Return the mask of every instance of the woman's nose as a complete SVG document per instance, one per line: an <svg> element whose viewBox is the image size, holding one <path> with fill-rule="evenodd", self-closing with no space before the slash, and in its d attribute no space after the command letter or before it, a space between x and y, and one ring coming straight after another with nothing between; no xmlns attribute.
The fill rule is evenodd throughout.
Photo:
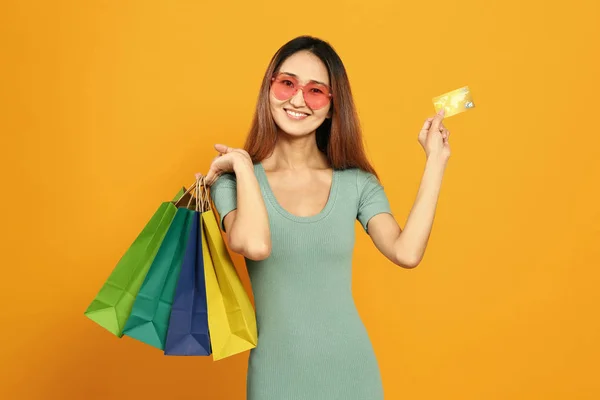
<svg viewBox="0 0 600 400"><path fill-rule="evenodd" d="M306 105L305 100L304 102L303 92L300 88L290 100L290 105L291 103L294 107L299 108Z"/></svg>

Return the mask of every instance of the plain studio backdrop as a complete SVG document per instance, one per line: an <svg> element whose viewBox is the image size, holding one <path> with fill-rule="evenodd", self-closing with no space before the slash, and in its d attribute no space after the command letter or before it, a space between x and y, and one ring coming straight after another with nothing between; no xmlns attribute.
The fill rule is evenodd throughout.
<svg viewBox="0 0 600 400"><path fill-rule="evenodd" d="M329 40L345 61L363 128L368 154L380 174L395 214L403 226L417 193L426 158L416 139L424 119L434 113L432 97L469 85L476 108L446 119L453 152L445 175L431 239L423 263L412 271L396 267L380 255L358 224L352 290L379 360L387 399L503 400L508 399L600 399L599 362L600 205L599 64L600 15L598 1L543 2L539 1L331 1L302 3L265 1L3 1L0 7L0 119L2 176L0 397L4 399L244 399L248 352L215 363L208 357L165 357L161 351L127 337L118 339L82 315L119 259L162 201L169 200L180 187L194 182L194 172L206 172L214 155L213 143L241 147L250 124L262 76L273 53L292 37L307 33ZM243 272L243 259L235 257L236 266ZM241 275L249 290L248 274Z"/></svg>

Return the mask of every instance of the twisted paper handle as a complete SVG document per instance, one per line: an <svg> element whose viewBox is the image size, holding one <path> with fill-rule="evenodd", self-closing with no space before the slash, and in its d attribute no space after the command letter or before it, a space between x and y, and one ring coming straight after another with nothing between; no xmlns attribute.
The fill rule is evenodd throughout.
<svg viewBox="0 0 600 400"><path fill-rule="evenodd" d="M175 206L178 207L181 205L181 201L185 198L186 195L190 194L190 198L186 207L186 208L190 209L193 200L196 199L195 210L199 212L204 212L208 211L212 209L211 204L209 190L206 184L206 177L199 173L195 175L196 180L179 199L175 202Z"/></svg>
<svg viewBox="0 0 600 400"><path fill-rule="evenodd" d="M209 211L211 208L211 204L210 199L209 190L206 184L206 177L200 174L196 174L196 181L195 185L196 189L195 195L196 193L197 204L196 211L203 212Z"/></svg>

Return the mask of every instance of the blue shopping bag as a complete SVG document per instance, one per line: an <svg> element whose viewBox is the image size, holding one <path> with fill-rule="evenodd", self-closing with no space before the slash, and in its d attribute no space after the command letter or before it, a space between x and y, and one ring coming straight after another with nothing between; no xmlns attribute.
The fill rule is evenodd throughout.
<svg viewBox="0 0 600 400"><path fill-rule="evenodd" d="M202 241L201 212L195 211L193 218L190 233L172 305L164 353L166 355L195 356L209 356L212 352L208 325L207 300L205 282Z"/></svg>

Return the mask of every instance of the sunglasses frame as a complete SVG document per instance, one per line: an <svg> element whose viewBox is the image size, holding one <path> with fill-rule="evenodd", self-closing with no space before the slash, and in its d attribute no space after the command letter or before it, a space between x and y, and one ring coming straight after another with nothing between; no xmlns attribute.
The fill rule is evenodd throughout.
<svg viewBox="0 0 600 400"><path fill-rule="evenodd" d="M328 99L328 103L319 108L315 108L311 107L307 104L311 109L320 109L326 106L331 103L332 99L332 91L330 86L328 85L311 81L305 84L300 83L298 78L289 74L280 72L271 77L271 89L272 91L272 86L276 79L283 75L288 77L296 81L297 88L292 95L285 99L278 99L283 101L288 100L295 96L299 92L297 91L302 91L304 100L306 104L306 92L304 91L305 87L313 83L326 87L328 92L327 95Z"/></svg>

